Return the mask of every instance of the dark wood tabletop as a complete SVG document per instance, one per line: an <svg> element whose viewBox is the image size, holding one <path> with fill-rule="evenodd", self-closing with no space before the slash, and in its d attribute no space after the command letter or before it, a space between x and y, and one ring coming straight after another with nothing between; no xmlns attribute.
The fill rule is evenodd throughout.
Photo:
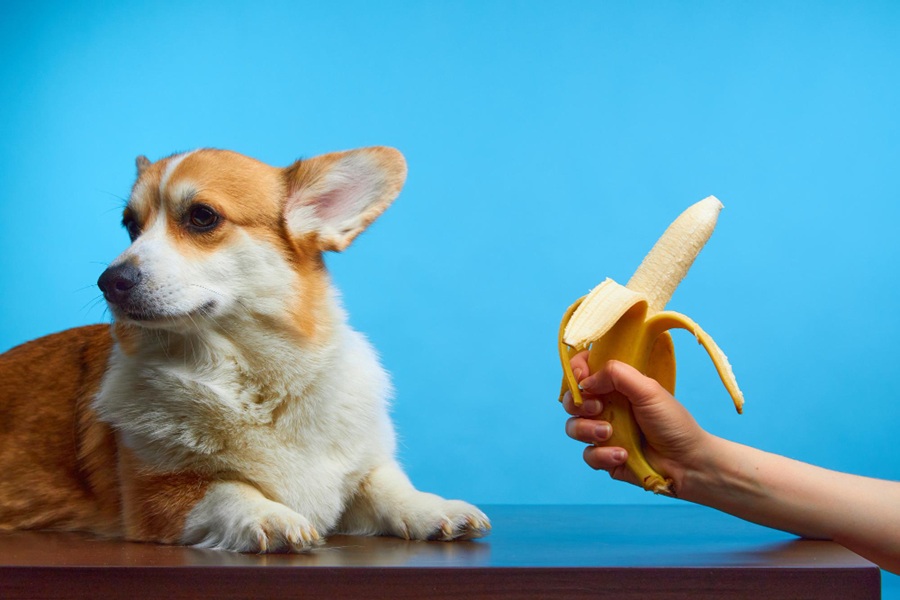
<svg viewBox="0 0 900 600"><path fill-rule="evenodd" d="M324 547L306 555L252 555L96 539L79 533L17 532L0 534L0 598L318 598L465 598L469 599L556 598L650 599L707 598L873 599L880 597L880 573L876 566L838 545L827 541L801 540L788 534L756 526L710 509L685 504L666 506L485 506L494 524L490 537L468 542L411 542L392 538L332 537Z"/></svg>

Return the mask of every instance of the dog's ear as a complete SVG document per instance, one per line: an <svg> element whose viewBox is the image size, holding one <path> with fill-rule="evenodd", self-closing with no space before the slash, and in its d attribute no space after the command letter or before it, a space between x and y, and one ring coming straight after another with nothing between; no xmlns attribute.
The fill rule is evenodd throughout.
<svg viewBox="0 0 900 600"><path fill-rule="evenodd" d="M405 181L407 169L405 160L398 150L386 147L371 147L343 152L332 153L299 161L284 170L288 191L284 212L288 229L291 235L299 237L315 235L320 249L324 251L342 251L389 206L399 193Z"/></svg>
<svg viewBox="0 0 900 600"><path fill-rule="evenodd" d="M144 155L141 155L136 158L135 162L137 170L137 175L139 176L151 165L151 161Z"/></svg>

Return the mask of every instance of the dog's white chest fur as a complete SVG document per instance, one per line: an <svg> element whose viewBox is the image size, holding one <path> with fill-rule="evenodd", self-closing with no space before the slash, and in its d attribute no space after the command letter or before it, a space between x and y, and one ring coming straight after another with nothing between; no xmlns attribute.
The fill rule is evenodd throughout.
<svg viewBox="0 0 900 600"><path fill-rule="evenodd" d="M256 487L266 496L306 516L320 532L333 529L347 501L372 467L392 457L395 437L387 413L388 379L367 342L356 332L342 325L335 336L338 343L317 350L296 348L285 342L267 340L268 348L259 355L251 356L263 348L249 350L246 338L241 346L225 338L207 339L204 349L192 348L196 356L167 356L165 351L144 352L132 357L116 351L95 406L101 418L114 426L121 434L122 441L146 463L161 471L195 470L204 473L235 473Z"/></svg>

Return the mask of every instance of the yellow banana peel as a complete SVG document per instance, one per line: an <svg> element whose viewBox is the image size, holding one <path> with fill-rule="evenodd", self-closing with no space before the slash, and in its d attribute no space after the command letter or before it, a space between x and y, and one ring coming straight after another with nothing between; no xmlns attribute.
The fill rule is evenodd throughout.
<svg viewBox="0 0 900 600"><path fill-rule="evenodd" d="M658 381L665 389L674 394L676 367L673 342L668 330L678 328L690 331L707 351L738 412L742 412L744 399L727 358L711 337L693 321L680 313L664 310L672 294L711 235L722 206L717 198L710 196L687 209L668 227L625 287L608 278L570 306L563 316L559 332L559 352L564 375L560 399L569 390L576 405L582 405L582 397L570 363L571 358L580 351L589 350L588 361L591 373L601 369L606 362L613 359L629 364ZM600 418L611 423L613 434L603 445L622 447L628 451L627 466L648 491L671 496L677 495L671 480L651 467L644 454L642 434L635 420L629 400L614 392L606 398Z"/></svg>

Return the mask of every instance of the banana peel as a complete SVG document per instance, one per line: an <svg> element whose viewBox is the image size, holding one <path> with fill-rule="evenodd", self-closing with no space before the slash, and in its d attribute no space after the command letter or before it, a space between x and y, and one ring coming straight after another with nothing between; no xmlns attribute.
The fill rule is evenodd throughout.
<svg viewBox="0 0 900 600"><path fill-rule="evenodd" d="M581 406L583 399L569 361L576 354L587 349L590 372L600 370L607 361L615 359L626 363L658 381L668 391L674 395L676 376L674 345L669 330L679 328L691 332L708 353L738 412L742 412L744 399L726 356L711 337L689 318L679 313L665 310L665 306L712 233L722 206L718 199L711 196L690 207L673 222L645 258L625 287L608 278L570 306L564 315L560 326L558 340L563 379L560 399L569 391L576 406ZM676 496L673 481L648 463L643 450L643 438L627 398L615 392L604 398L604 408L599 418L611 422L613 434L603 445L622 447L628 451L626 466L648 491L671 496Z"/></svg>

